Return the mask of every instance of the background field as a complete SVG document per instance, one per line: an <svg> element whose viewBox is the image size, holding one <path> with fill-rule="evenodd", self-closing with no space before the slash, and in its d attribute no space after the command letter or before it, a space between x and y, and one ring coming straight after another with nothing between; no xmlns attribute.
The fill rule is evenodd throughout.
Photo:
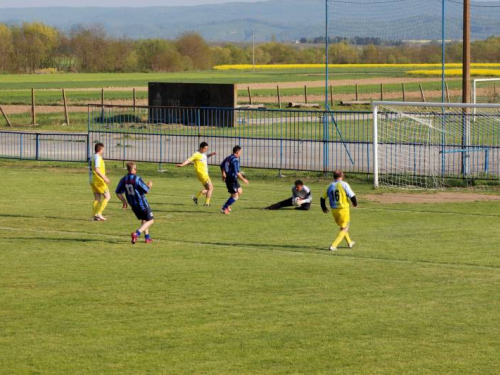
<svg viewBox="0 0 500 375"><path fill-rule="evenodd" d="M25 129L31 122L31 87L36 89L37 118L38 130L86 131L86 105L90 103L101 103L101 89L105 88L105 104L133 105L133 89L136 88L136 105L147 105L147 84L152 81L181 82L238 83L238 103L243 104L249 103L247 87L251 89L252 100L254 104L264 104L269 108L278 108L277 85L280 89L282 106L286 107L289 102L305 102L304 86L307 86L308 102L324 104L325 93L324 82L324 70L316 68L296 69L241 71L205 71L185 73L114 73L15 75L8 74L0 75L0 104L17 129ZM406 74L408 67L388 66L390 67L350 67L330 70L330 82L334 87L334 109L351 110L370 110L370 105L340 106L340 101L352 101L357 100L368 101L381 99L381 84L383 84L383 99L388 100L403 100L402 83L405 84L406 100L422 101L421 86L427 101L441 100L441 82L439 77L429 78L424 77L420 78L411 77ZM450 101L458 102L461 94L461 80L456 78L449 78L448 82ZM71 126L60 127L65 123L62 105L62 88L66 89ZM0 128L7 128L7 122L0 116ZM356 96L356 83L359 87Z"/></svg>
<svg viewBox="0 0 500 375"><path fill-rule="evenodd" d="M265 212L258 208L287 196L294 176L278 180L269 172L246 170L251 183L230 216L222 216L216 211L227 195L217 179L213 208L194 207L189 195L199 187L190 170L167 167L167 173L157 173L153 166L140 165L143 175L156 183L150 199L157 221L152 230L155 244L130 246L128 235L137 224L131 212L123 212L116 198L108 206L109 222L97 223L89 221L91 198L85 166L76 164L20 163L3 161L0 190L0 232L4 238L0 253L1 274L0 283L0 373L137 372L240 372L433 373L499 373L500 330L498 290L500 286L500 219L498 202L387 205L367 201L366 196L373 193L367 181L350 179L360 199L360 207L352 212L352 236L358 243L354 250L341 249L335 254L326 251L336 233L331 217L320 213L318 197L328 181L310 173L305 179L316 197L312 212ZM107 163L114 186L124 172L121 163Z"/></svg>

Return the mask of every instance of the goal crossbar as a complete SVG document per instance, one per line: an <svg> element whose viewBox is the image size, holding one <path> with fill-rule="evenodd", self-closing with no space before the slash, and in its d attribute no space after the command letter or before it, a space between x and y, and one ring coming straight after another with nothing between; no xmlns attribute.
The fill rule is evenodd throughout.
<svg viewBox="0 0 500 375"><path fill-rule="evenodd" d="M450 108L482 108L487 109L496 108L500 110L500 104L492 104L482 103L478 104L468 103L451 103L429 102L401 102L379 101L373 101L373 107L388 106L394 106L417 107L427 107Z"/></svg>

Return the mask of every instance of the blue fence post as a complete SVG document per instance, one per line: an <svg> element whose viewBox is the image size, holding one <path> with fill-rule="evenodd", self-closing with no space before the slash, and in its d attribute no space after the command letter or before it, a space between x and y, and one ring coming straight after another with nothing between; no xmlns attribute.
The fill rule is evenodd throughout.
<svg viewBox="0 0 500 375"><path fill-rule="evenodd" d="M88 161L90 158L90 134L91 133L87 132L86 137L86 160Z"/></svg>
<svg viewBox="0 0 500 375"><path fill-rule="evenodd" d="M23 159L23 144L24 134L22 133L20 133L20 159Z"/></svg>
<svg viewBox="0 0 500 375"><path fill-rule="evenodd" d="M158 168L160 168L157 170L161 171L162 162L163 154L163 142L162 137L163 137L161 133L160 134L160 140L159 138L160 146L159 164Z"/></svg>
<svg viewBox="0 0 500 375"><path fill-rule="evenodd" d="M329 139L329 114L326 110L323 115L323 171L325 175L327 174L328 170L329 160L328 162L329 156L329 149L328 145Z"/></svg>
<svg viewBox="0 0 500 375"><path fill-rule="evenodd" d="M40 146L39 135L40 134L36 133L36 145L35 160L39 160L39 150Z"/></svg>

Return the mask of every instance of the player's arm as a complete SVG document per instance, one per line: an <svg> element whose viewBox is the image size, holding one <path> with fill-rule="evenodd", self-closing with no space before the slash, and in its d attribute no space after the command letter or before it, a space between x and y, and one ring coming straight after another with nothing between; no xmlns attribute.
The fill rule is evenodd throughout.
<svg viewBox="0 0 500 375"><path fill-rule="evenodd" d="M354 207L357 207L358 205L358 203L355 195L351 197L350 198L350 199Z"/></svg>
<svg viewBox="0 0 500 375"><path fill-rule="evenodd" d="M123 204L122 207L123 209L127 209L128 206L125 198L123 195L125 191L124 182L122 178L119 183L115 191L116 194L118 198L122 203Z"/></svg>
<svg viewBox="0 0 500 375"><path fill-rule="evenodd" d="M312 194L310 190L309 190L304 199L301 199L301 201L303 204L312 203Z"/></svg>
<svg viewBox="0 0 500 375"><path fill-rule="evenodd" d="M95 171L97 175L101 178L108 184L109 184L112 182L104 175L99 167L95 167Z"/></svg>
<svg viewBox="0 0 500 375"><path fill-rule="evenodd" d="M213 152L209 154L208 153L207 158L210 158L218 154L215 153L217 152Z"/></svg>
<svg viewBox="0 0 500 375"><path fill-rule="evenodd" d="M244 182L244 183L248 185L249 183L249 181L243 176L242 172L238 172L237 175L238 179L239 179Z"/></svg>
<svg viewBox="0 0 500 375"><path fill-rule="evenodd" d="M123 194L118 193L116 194L118 198L122 203L123 204L122 207L123 209L127 209L128 205L126 200L124 196L123 195Z"/></svg>
<svg viewBox="0 0 500 375"><path fill-rule="evenodd" d="M326 215L329 211L326 205L326 200L328 197L328 188L324 193L320 200L320 204L323 212L324 212Z"/></svg>
<svg viewBox="0 0 500 375"><path fill-rule="evenodd" d="M233 162L233 167L236 172L237 170L237 178L244 182L244 183L248 185L249 183L249 182L245 177L243 173L242 173L240 169L240 165L239 161L235 159Z"/></svg>
<svg viewBox="0 0 500 375"><path fill-rule="evenodd" d="M358 207L358 203L354 192L351 188L349 184L345 183L346 186L344 186L346 193L348 197L351 201L354 207Z"/></svg>
<svg viewBox="0 0 500 375"><path fill-rule="evenodd" d="M150 180L147 184L141 179L143 178L139 178L137 182L137 187L139 191L143 194L148 194L150 190L153 186L153 182L151 181Z"/></svg>
<svg viewBox="0 0 500 375"><path fill-rule="evenodd" d="M227 175L226 174L224 164L225 164L225 160L221 163L220 168L222 177L222 181L225 182L226 180Z"/></svg>
<svg viewBox="0 0 500 375"><path fill-rule="evenodd" d="M192 164L193 162L194 161L190 158L188 159L182 163L181 164L177 164L176 167L181 168L179 167L183 167L189 164Z"/></svg>

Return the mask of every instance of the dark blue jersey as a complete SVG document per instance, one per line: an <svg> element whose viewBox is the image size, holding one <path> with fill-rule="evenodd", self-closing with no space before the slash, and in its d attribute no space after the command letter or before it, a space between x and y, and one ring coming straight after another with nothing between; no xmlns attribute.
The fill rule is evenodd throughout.
<svg viewBox="0 0 500 375"><path fill-rule="evenodd" d="M115 191L118 194L125 194L128 203L132 209L146 210L149 206L145 196L149 192L149 188L140 177L134 174L128 174L120 180L120 181Z"/></svg>
<svg viewBox="0 0 500 375"><path fill-rule="evenodd" d="M226 179L231 180L237 180L237 176L240 171L240 162L238 158L233 154L227 157L226 157L220 166L221 170L224 170L226 174Z"/></svg>

